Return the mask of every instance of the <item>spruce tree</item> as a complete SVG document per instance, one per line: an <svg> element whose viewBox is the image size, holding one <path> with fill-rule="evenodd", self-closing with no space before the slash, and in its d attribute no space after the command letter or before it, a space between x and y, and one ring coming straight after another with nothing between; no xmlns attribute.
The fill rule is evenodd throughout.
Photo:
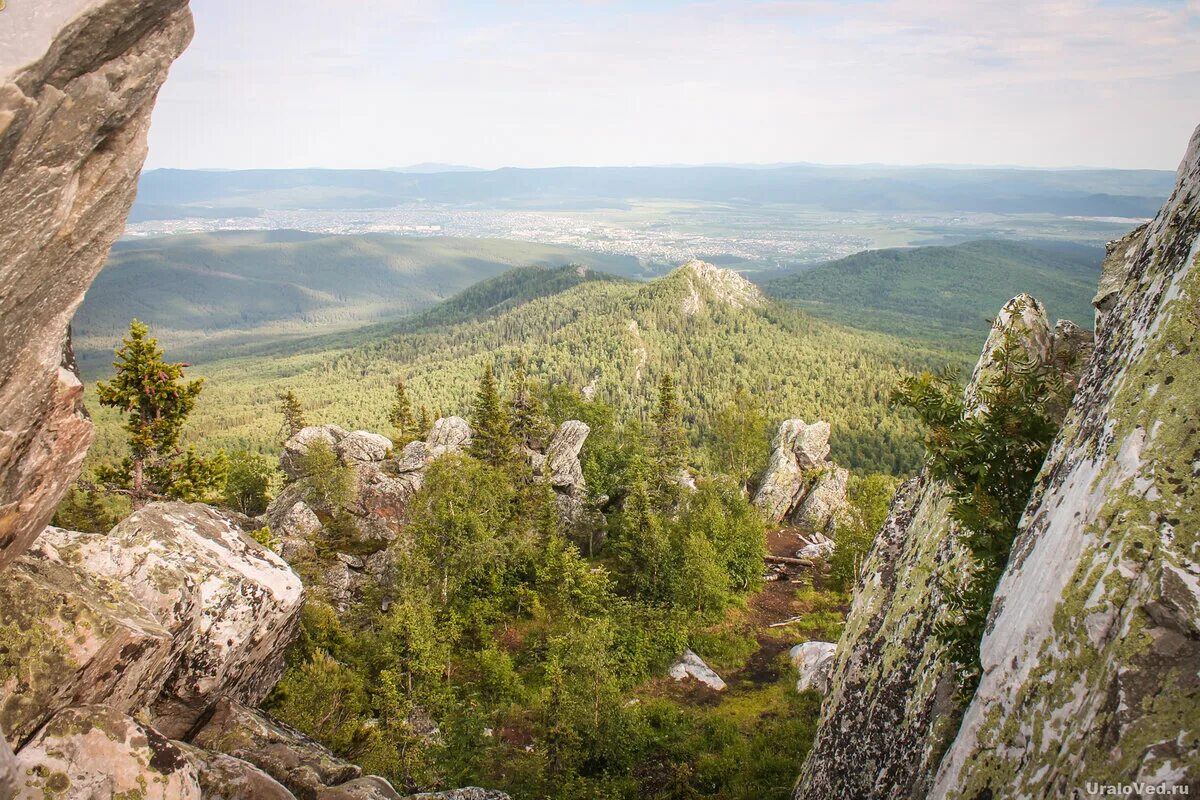
<svg viewBox="0 0 1200 800"><path fill-rule="evenodd" d="M661 488L677 485L680 474L685 470L687 461L687 443L673 377L668 373L664 373L659 384L656 410L653 417L654 429L653 437L654 455L657 464Z"/></svg>
<svg viewBox="0 0 1200 800"><path fill-rule="evenodd" d="M398 379L395 388L395 398L388 419L396 431L396 444L402 446L417 438L417 421L414 415L412 405L408 396L404 379Z"/></svg>
<svg viewBox="0 0 1200 800"><path fill-rule="evenodd" d="M134 319L113 363L117 375L109 382L97 382L97 393L102 406L120 409L128 413L124 427L128 437L129 454L120 465L99 470L98 477L107 490L127 494L136 510L157 496L193 501L204 499L225 484L226 459L221 451L213 458L200 458L191 447L185 452L179 448L183 427L202 389L203 380L184 381L183 371L187 364L164 362L162 352L146 325Z"/></svg>
<svg viewBox="0 0 1200 800"><path fill-rule="evenodd" d="M433 425L433 420L426 405L421 405L419 411L417 422L417 438L423 438L427 437Z"/></svg>
<svg viewBox="0 0 1200 800"><path fill-rule="evenodd" d="M279 396L280 403L279 410L283 417L281 432L285 440L290 438L307 426L302 406L294 391L290 389Z"/></svg>
<svg viewBox="0 0 1200 800"><path fill-rule="evenodd" d="M472 431L471 454L482 461L495 466L510 465L514 460L514 440L509 419L501 402L497 382L491 365L487 365L479 385L472 414Z"/></svg>

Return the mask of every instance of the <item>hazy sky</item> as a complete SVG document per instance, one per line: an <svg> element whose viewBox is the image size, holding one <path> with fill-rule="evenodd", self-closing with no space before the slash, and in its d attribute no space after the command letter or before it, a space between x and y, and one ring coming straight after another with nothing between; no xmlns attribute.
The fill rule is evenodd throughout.
<svg viewBox="0 0 1200 800"><path fill-rule="evenodd" d="M432 161L497 166L807 161L826 163L954 163L1175 168L1200 114L1200 0L1117 2L1110 0L786 0L479 2L420 0L192 0L197 33L163 90L152 129L150 167L382 167Z"/></svg>

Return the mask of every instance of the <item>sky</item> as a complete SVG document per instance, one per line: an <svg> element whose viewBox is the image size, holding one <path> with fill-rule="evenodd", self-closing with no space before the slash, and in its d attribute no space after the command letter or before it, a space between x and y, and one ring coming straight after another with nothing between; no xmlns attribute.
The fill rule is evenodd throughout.
<svg viewBox="0 0 1200 800"><path fill-rule="evenodd" d="M148 166L199 168L382 168L430 161L483 167L692 163L985 164L1175 169L1200 116L1200 0L1050 0L706 0L702 2L595 0L448 2L431 0L191 0L197 29L192 45L174 67L155 111Z"/></svg>

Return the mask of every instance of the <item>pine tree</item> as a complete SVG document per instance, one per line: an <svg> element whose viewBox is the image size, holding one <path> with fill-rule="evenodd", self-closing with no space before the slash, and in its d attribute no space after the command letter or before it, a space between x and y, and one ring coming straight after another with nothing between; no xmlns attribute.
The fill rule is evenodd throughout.
<svg viewBox="0 0 1200 800"><path fill-rule="evenodd" d="M396 444L402 446L417 438L417 421L414 415L412 405L408 396L404 379L398 379L395 388L395 399L389 415L389 420L396 430Z"/></svg>
<svg viewBox="0 0 1200 800"><path fill-rule="evenodd" d="M155 339L149 336L149 328L135 319L131 323L130 332L116 352L115 377L109 382L97 382L97 393L102 406L120 409L128 413L124 428L128 435L129 456L119 465L98 470L98 477L108 490L128 494L135 510L157 496L188 500L201 500L224 484L227 463L222 450L209 459L198 457L193 447L184 452L179 447L183 427L202 389L203 379L185 382L183 372L186 364L165 362Z"/></svg>
<svg viewBox="0 0 1200 800"><path fill-rule="evenodd" d="M551 431L551 427L545 417L544 405L541 400L531 389L527 375L525 358L521 357L518 361L510 383L512 432L517 444L534 449L542 449Z"/></svg>
<svg viewBox="0 0 1200 800"><path fill-rule="evenodd" d="M625 499L620 524L620 535L615 549L623 584L637 596L646 601L655 602L668 598L671 577L670 562L670 540L661 520L655 511L646 474L646 466L640 456L635 456L628 468L629 493Z"/></svg>
<svg viewBox="0 0 1200 800"><path fill-rule="evenodd" d="M426 405L421 405L419 411L417 423L417 438L423 438L427 437L433 425L433 420Z"/></svg>
<svg viewBox="0 0 1200 800"><path fill-rule="evenodd" d="M294 435L307 426L302 406L294 391L290 389L279 396L280 404L279 409L284 418L281 432L286 440Z"/></svg>
<svg viewBox="0 0 1200 800"><path fill-rule="evenodd" d="M485 369L477 392L471 420L472 430L471 455L493 466L509 465L514 462L514 440L509 419L501 403L497 382L492 368L489 364Z"/></svg>

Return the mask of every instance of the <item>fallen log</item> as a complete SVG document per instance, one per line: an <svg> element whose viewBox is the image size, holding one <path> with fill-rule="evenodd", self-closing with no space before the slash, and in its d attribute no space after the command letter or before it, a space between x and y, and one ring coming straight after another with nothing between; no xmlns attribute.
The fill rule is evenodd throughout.
<svg viewBox="0 0 1200 800"><path fill-rule="evenodd" d="M769 563L775 563L809 567L814 566L813 560L770 555L766 555L763 559Z"/></svg>

